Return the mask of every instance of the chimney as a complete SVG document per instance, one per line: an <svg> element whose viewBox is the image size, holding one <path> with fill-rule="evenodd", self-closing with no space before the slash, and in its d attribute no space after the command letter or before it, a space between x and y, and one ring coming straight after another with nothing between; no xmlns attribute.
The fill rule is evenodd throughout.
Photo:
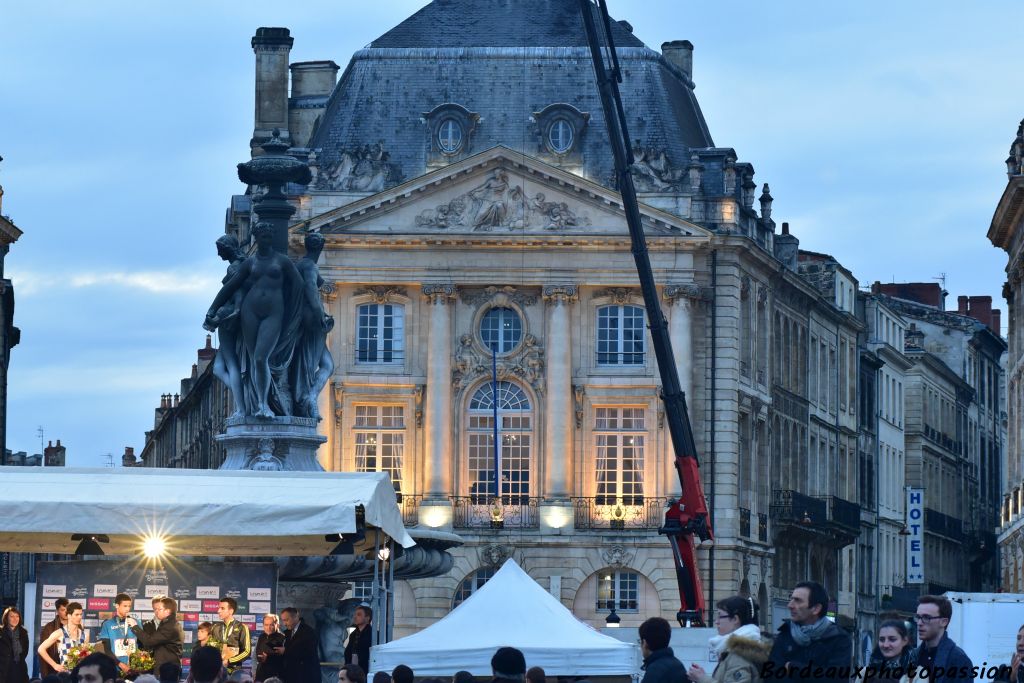
<svg viewBox="0 0 1024 683"><path fill-rule="evenodd" d="M173 401L173 407L176 407L175 408L179 406L180 398L179 394L174 394Z"/></svg>
<svg viewBox="0 0 1024 683"><path fill-rule="evenodd" d="M799 253L799 239L790 234L789 222L782 222L782 234L775 237L773 247L775 257L788 269L795 272L797 269L797 265Z"/></svg>
<svg viewBox="0 0 1024 683"><path fill-rule="evenodd" d="M692 82L692 58L694 46L689 40L676 40L663 43L661 47L662 54L666 61L684 74L688 80Z"/></svg>
<svg viewBox="0 0 1024 683"><path fill-rule="evenodd" d="M259 27L250 42L255 55L255 118L253 138L250 143L252 156L263 154L260 145L270 139L274 128L281 129L281 138L288 142L288 66L290 50L294 41L287 28Z"/></svg>
<svg viewBox="0 0 1024 683"><path fill-rule="evenodd" d="M968 315L968 297L964 295L957 296L958 308L958 313L962 315Z"/></svg>
<svg viewBox="0 0 1024 683"><path fill-rule="evenodd" d="M211 335L207 334L205 341L205 346L197 351L197 360L201 363L208 362L216 357L217 350L212 347Z"/></svg>
<svg viewBox="0 0 1024 683"><path fill-rule="evenodd" d="M124 453L122 457L122 466L127 467L134 467L138 465L138 463L135 456L133 447L125 447Z"/></svg>
<svg viewBox="0 0 1024 683"><path fill-rule="evenodd" d="M991 316L991 322L990 327L997 336L1001 336L1001 309L993 309Z"/></svg>
<svg viewBox="0 0 1024 683"><path fill-rule="evenodd" d="M288 127L293 147L307 147L317 121L325 111L328 100L335 87L339 66L333 61L320 61L298 62L290 66L292 87L288 115Z"/></svg>

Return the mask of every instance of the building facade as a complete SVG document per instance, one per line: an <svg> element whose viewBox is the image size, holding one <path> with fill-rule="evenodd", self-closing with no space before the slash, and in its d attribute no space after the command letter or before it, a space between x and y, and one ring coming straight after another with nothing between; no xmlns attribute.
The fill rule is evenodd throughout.
<svg viewBox="0 0 1024 683"><path fill-rule="evenodd" d="M1002 588L1009 592L1024 592L1024 448L1022 444L1024 409L1024 302L1022 291L1024 235L1022 205L1024 197L1024 123L1023 121L1006 159L1008 182L994 214L987 236L993 245L1006 251L1008 257L1003 295L1007 303L1007 335L1006 384L1008 437L1002 483L1003 498L998 538L1001 560Z"/></svg>
<svg viewBox="0 0 1024 683"><path fill-rule="evenodd" d="M8 369L10 364L11 351L20 341L20 329L14 325L15 295L12 281L4 276L4 262L12 244L22 235L22 231L17 227L9 216L3 213L3 188L0 184L0 454L7 454L7 440ZM5 460L1 464L7 464Z"/></svg>

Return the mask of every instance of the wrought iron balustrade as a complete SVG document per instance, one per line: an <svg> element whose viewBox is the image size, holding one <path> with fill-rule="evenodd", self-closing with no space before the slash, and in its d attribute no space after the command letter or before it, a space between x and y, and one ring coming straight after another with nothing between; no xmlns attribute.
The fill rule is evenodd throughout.
<svg viewBox="0 0 1024 683"><path fill-rule="evenodd" d="M657 497L629 496L617 498L610 496L601 496L588 498L573 498L574 522L576 530L609 529L615 530L636 529L645 529L656 530L662 525L668 498Z"/></svg>
<svg viewBox="0 0 1024 683"><path fill-rule="evenodd" d="M751 538L751 510L744 508L739 508L739 532L741 537L747 538Z"/></svg>
<svg viewBox="0 0 1024 683"><path fill-rule="evenodd" d="M930 532L941 535L955 541L960 542L964 541L963 524L962 520L926 507L925 512L924 528L926 532Z"/></svg>
<svg viewBox="0 0 1024 683"><path fill-rule="evenodd" d="M403 525L409 527L418 525L419 507L423 497L419 495L402 494L396 492L399 508L401 512L403 521Z"/></svg>
<svg viewBox="0 0 1024 683"><path fill-rule="evenodd" d="M539 518L538 499L527 496L506 494L502 496L501 505L495 505L494 499L482 495L451 498L453 506L453 528L480 529L484 528L499 529L539 529Z"/></svg>
<svg viewBox="0 0 1024 683"><path fill-rule="evenodd" d="M828 517L830 522L851 531L855 534L859 533L860 527L860 506L856 504L836 496L828 496L823 498L827 501L828 507Z"/></svg>
<svg viewBox="0 0 1024 683"><path fill-rule="evenodd" d="M811 527L820 527L827 523L828 518L826 502L794 490L774 490L770 511L774 519L778 522Z"/></svg>
<svg viewBox="0 0 1024 683"><path fill-rule="evenodd" d="M758 513L758 540L765 543L768 543L768 515L765 513Z"/></svg>

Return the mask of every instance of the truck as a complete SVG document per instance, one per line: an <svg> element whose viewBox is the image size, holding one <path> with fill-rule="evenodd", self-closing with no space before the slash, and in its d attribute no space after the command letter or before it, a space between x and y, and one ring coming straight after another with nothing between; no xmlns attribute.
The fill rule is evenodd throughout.
<svg viewBox="0 0 1024 683"><path fill-rule="evenodd" d="M948 592L944 594L953 604L953 614L947 630L947 635L968 654L980 674L984 673L981 667L997 667L1002 664L1009 664L1015 651L1017 631L1024 625L1024 594L1003 593ZM992 676L979 675L976 680L992 680Z"/></svg>

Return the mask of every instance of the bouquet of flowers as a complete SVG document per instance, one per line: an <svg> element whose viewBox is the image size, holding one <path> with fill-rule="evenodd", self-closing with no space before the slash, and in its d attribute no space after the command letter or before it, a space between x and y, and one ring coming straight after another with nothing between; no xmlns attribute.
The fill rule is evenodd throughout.
<svg viewBox="0 0 1024 683"><path fill-rule="evenodd" d="M80 661L94 652L96 648L95 643L85 643L75 646L67 652L62 663L65 668L69 671L76 667Z"/></svg>
<svg viewBox="0 0 1024 683"><path fill-rule="evenodd" d="M144 650L137 649L129 655L129 661L128 665L131 672L143 673L152 671L154 664L154 660L152 654Z"/></svg>

